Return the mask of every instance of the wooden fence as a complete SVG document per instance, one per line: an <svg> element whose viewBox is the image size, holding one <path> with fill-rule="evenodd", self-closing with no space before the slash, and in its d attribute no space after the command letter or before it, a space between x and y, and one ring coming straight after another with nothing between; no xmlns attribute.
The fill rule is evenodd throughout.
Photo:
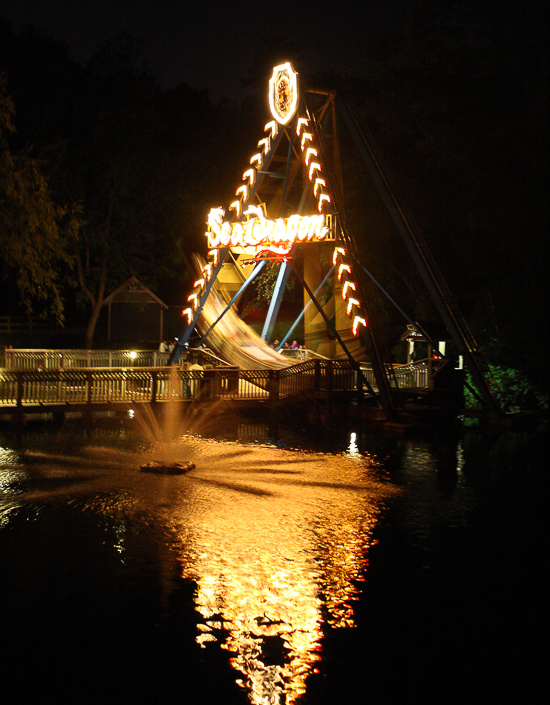
<svg viewBox="0 0 550 705"><path fill-rule="evenodd" d="M267 400L276 401L320 392L345 391L360 394L366 393L364 379L374 388L375 382L372 371L366 363L361 364L361 377L348 361L336 360L309 360L281 370L244 370L228 367L189 370L173 367L146 367L106 368L102 367L19 370L0 369L0 411L16 408L37 411L43 408L59 408L72 405L83 406L166 402L172 400L182 401L247 400ZM418 364L397 368L396 378L399 388L425 388L430 383L428 365Z"/></svg>
<svg viewBox="0 0 550 705"><path fill-rule="evenodd" d="M107 367L111 368L146 367L160 367L168 365L169 353L152 350L93 350L71 349L8 349L0 350L0 367L12 370L52 370L74 368L86 368ZM180 366L185 366L185 363L197 363L203 366L216 367L230 366L225 361L219 358L207 347L188 349L180 359ZM281 352L292 362L296 363L313 358L319 358L316 354L308 350L295 350L289 349Z"/></svg>
<svg viewBox="0 0 550 705"><path fill-rule="evenodd" d="M39 317L23 316L0 316L0 334L33 334L37 332L48 331L53 328L53 324Z"/></svg>
<svg viewBox="0 0 550 705"><path fill-rule="evenodd" d="M89 368L104 367L115 368L138 367L153 367L164 366L168 364L169 353L147 350L143 351L121 350L77 350L69 349L65 350L39 349L6 349L0 355L0 367L12 370L52 370L74 368Z"/></svg>

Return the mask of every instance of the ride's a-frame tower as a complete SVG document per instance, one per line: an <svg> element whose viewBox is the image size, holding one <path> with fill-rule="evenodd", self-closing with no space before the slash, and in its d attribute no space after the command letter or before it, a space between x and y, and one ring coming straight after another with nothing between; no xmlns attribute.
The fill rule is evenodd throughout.
<svg viewBox="0 0 550 705"><path fill-rule="evenodd" d="M337 113L345 122L404 241L452 337L470 369L474 383L487 407L499 412L499 406L479 365L475 345L459 315L449 304L450 296L434 273L436 269L404 214L404 209L389 186L372 147L345 105L337 105L334 93L312 93L308 99L299 91L297 75L289 62L274 68L269 84L269 101L271 116L237 188L234 200L225 208L213 208L208 217L208 256L195 283L184 314L188 324L173 353L172 362L176 363L188 342L214 286L224 294L228 306L210 326L214 327L268 260L279 263L279 273L262 332L262 338L268 341L279 309L287 280L292 273L304 288L304 326L306 346L330 357L344 354L362 378L359 361L366 356L371 363L376 383L376 392L365 381L365 385L381 406L388 420L397 417L396 401L390 385L391 361L383 357L363 289L363 274L353 238L348 228L342 203ZM321 304L317 293L332 286L332 294L325 305ZM299 268L293 259L299 247L303 250L303 267Z"/></svg>

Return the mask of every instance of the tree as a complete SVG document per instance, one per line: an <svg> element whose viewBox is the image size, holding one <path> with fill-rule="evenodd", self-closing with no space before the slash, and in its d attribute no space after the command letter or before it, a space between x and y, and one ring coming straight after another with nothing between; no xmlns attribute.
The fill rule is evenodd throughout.
<svg viewBox="0 0 550 705"><path fill-rule="evenodd" d="M67 252L67 242L75 237L78 227L78 218L66 208L59 205L53 200L39 160L30 156L28 151L13 152L10 148L10 138L15 132L14 122L15 110L13 101L7 93L6 78L0 76L0 259L4 277L13 276L27 313L31 313L38 302L53 314L58 322L63 320L62 271L71 267L71 259Z"/></svg>
<svg viewBox="0 0 550 705"><path fill-rule="evenodd" d="M0 69L7 71L20 112L19 144L34 144L33 150L48 164L48 185L57 202L70 203L81 215L81 227L65 243L70 261L74 263L73 276L64 278L68 293L74 283L71 302L88 312L86 346L92 347L97 322L106 296L133 275L162 296L167 287L184 298L188 289L184 280L193 275L186 263L190 252L205 249L204 229L208 210L214 204L225 201L234 188L235 153L241 142L235 132L244 129L238 110L226 103L214 107L205 91L196 91L184 85L163 92L140 62L140 45L128 35L121 35L99 49L85 68L71 60L65 45L28 27L16 36L7 25L0 21Z"/></svg>
<svg viewBox="0 0 550 705"><path fill-rule="evenodd" d="M86 90L80 91L79 102L74 107L77 129L68 146L66 169L67 180L66 187L75 201L81 202L85 220L78 239L74 243L73 254L80 301L87 304L90 312L85 341L86 348L92 346L97 322L106 296L131 276L136 276L152 285L168 275L177 261L174 215L183 198L170 178L173 172L164 138L164 123L155 103L158 91L154 81L139 67L136 57L136 43L129 37L124 36L106 44L93 58L86 70Z"/></svg>

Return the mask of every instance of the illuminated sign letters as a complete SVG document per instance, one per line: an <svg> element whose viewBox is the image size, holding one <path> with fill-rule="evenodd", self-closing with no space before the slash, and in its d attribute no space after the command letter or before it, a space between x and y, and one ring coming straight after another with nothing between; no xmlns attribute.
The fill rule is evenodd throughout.
<svg viewBox="0 0 550 705"><path fill-rule="evenodd" d="M221 208L215 208L210 211L208 218L209 229L206 233L209 248L230 247L254 247L258 250L269 250L279 253L288 253L295 242L325 241L330 231L325 214L308 216L293 215L287 218L281 218L274 220L267 219L262 207L250 206L244 213L247 219L242 222L230 222L224 220L225 211Z"/></svg>

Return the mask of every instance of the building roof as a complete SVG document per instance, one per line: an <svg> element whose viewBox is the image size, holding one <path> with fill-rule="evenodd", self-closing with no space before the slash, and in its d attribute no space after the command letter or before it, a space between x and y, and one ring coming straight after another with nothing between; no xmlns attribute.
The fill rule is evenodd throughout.
<svg viewBox="0 0 550 705"><path fill-rule="evenodd" d="M163 308L168 309L168 306L138 280L136 276L131 277L105 299L104 304L120 303L121 304L155 304L159 305Z"/></svg>
<svg viewBox="0 0 550 705"><path fill-rule="evenodd" d="M416 322L416 324L428 337L432 341L444 341L448 342L452 340L446 329L441 323L432 321L428 322ZM401 340L420 341L425 341L426 337L412 324L408 324L406 330L401 336Z"/></svg>

